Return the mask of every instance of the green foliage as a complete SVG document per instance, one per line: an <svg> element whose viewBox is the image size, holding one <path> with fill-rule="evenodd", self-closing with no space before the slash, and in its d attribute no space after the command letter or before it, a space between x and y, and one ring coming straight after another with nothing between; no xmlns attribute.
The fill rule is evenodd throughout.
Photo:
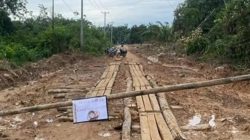
<svg viewBox="0 0 250 140"><path fill-rule="evenodd" d="M10 34L6 34L0 37L0 60L5 59L19 65L29 61L35 61L41 59L45 57L49 57L54 54L66 51L81 51L95 55L99 55L103 53L105 48L110 47L109 39L104 35L103 31L98 28L94 26L88 21L84 21L84 48L80 48L80 36L79 38L80 30L80 20L74 20L66 19L60 16L55 18L55 27L53 31L50 25L50 20L44 11L42 10L44 14L40 14L40 16L31 18L24 21L19 21L11 22L14 27L14 31Z"/></svg>
<svg viewBox="0 0 250 140"><path fill-rule="evenodd" d="M208 32L211 27L212 27L214 23L212 22L215 20L216 14L213 14L212 11L215 10L216 12L223 8L224 2L224 0L186 0L183 4L179 5L175 12L175 19L173 25L173 30L180 36L185 36L187 35L198 27L201 26L201 27L204 32ZM208 21L206 19L209 17ZM206 22L202 21L206 20Z"/></svg>
<svg viewBox="0 0 250 140"><path fill-rule="evenodd" d="M9 18L7 13L4 11L0 10L0 35L5 35L10 34L13 30L13 25L10 18Z"/></svg>
<svg viewBox="0 0 250 140"><path fill-rule="evenodd" d="M130 40L129 40L131 44L139 43L143 43L144 39L142 36L143 33L147 30L147 26L143 25L138 26L134 25L131 29L130 34Z"/></svg>
<svg viewBox="0 0 250 140"><path fill-rule="evenodd" d="M31 61L32 59L31 52L25 47L20 44L12 43L11 44L5 45L6 46L0 48L0 59L7 59L12 62L16 62L18 64L22 64L27 61Z"/></svg>
<svg viewBox="0 0 250 140"><path fill-rule="evenodd" d="M130 27L129 29L127 25L125 25L123 26L113 27L113 43L117 44L121 44L122 42L126 42L126 43L130 42Z"/></svg>
<svg viewBox="0 0 250 140"><path fill-rule="evenodd" d="M197 54L198 51L199 56L210 59L217 59L223 61L228 60L228 62L236 63L246 65L250 65L250 23L250 0L227 0L223 1L221 0L217 1L193 0L186 0L184 4L180 5L177 9L175 13L175 19L173 27L176 35L177 34L180 36L186 36L181 39L183 43L187 48L187 54ZM197 26L201 27L202 31L198 37L193 37L193 33L197 30ZM190 16L190 9L194 9L198 10L199 15L195 15L195 11L191 10L197 19L193 19ZM216 11L211 14L214 9Z"/></svg>
<svg viewBox="0 0 250 140"><path fill-rule="evenodd" d="M197 38L189 42L188 41L187 47L188 45L187 49L187 53L188 55L193 54L197 54L199 55L204 53L208 46L208 39L207 39L204 37L200 37L198 38Z"/></svg>
<svg viewBox="0 0 250 140"><path fill-rule="evenodd" d="M135 25L130 28L126 27L128 26L124 26L114 27L113 30L113 42L117 44L122 43L126 43L135 44L139 43L140 44L146 42L157 42L165 44L163 43L171 42L173 39L172 34L172 30L168 23L162 24L164 23L158 22L156 23L158 24L141 25L139 26Z"/></svg>

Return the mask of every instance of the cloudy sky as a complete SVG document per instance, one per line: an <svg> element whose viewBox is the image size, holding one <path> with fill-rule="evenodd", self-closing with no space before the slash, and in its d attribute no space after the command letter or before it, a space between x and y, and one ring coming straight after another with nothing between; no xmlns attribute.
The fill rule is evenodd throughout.
<svg viewBox="0 0 250 140"><path fill-rule="evenodd" d="M112 22L116 25L122 25L127 24L130 26L136 24L138 25L141 24L155 23L156 21L167 22L172 23L173 19L173 13L178 4L182 3L185 0L84 0L84 14L86 15L86 19L90 21L94 24L98 26L103 26L103 16L102 11L108 11L109 13L107 16L107 23ZM72 13L75 12L80 12L80 8L81 0L55 0L55 14L62 14L64 17L78 19L76 18L80 18L80 15L77 16ZM51 13L52 6L52 0L27 0L28 4L27 6L28 10L33 11L33 15L38 15L39 11L39 5L41 4L48 8L49 13Z"/></svg>

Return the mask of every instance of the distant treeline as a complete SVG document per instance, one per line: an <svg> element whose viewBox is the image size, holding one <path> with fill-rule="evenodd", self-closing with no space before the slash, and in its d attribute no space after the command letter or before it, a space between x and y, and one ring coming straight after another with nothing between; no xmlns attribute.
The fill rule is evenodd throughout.
<svg viewBox="0 0 250 140"><path fill-rule="evenodd" d="M176 43L176 46L185 51L188 55L192 55L200 59L204 59L219 60L224 63L232 63L245 66L250 65L250 0L184 0L186 1L178 6L174 13L174 21L172 25L165 23L158 22L153 24L143 25L135 25L131 27L126 26L112 27L113 31L112 43L117 44L124 43L128 43L132 44L157 42L167 47L169 43ZM23 0L18 0L12 1L8 0L6 1L0 1L0 59L6 59L11 61L20 63L28 61L33 61L44 57L48 57L55 53L62 52L66 50L80 50L79 36L80 28L80 20L74 20L66 19L58 14L55 19L55 31L52 33L51 24L51 19L48 15L46 7L40 6L40 16L24 19L22 14L27 14ZM83 51L95 54L101 54L105 48L111 46L110 38L111 36L111 26L107 27L105 35L101 28L96 27L86 20L84 23L84 40L85 45ZM10 14L22 19L18 21L11 21Z"/></svg>
<svg viewBox="0 0 250 140"><path fill-rule="evenodd" d="M250 0L184 0L186 1L178 6L174 13L174 21L171 27L166 23L164 24L159 22L154 24L135 26L129 28L126 26L116 27L114 30L115 37L113 39L114 42L138 43L149 42L159 42L166 46L170 42L177 42L179 47L187 52L188 55L192 55L200 59L220 60L220 62L227 63L232 63L246 66L250 66Z"/></svg>
<svg viewBox="0 0 250 140"><path fill-rule="evenodd" d="M24 17L23 13L26 14L25 3L20 0L16 1L1 1L0 4L1 7L0 12L0 61L6 60L13 63L18 65L22 64L26 62L38 60L42 58L48 57L54 54L66 51L81 51L97 55L102 54L106 48L110 46L110 41L104 34L103 30L93 25L89 22L85 20L84 23L84 47L80 49L80 20L76 20L66 19L59 15L56 16L54 21L55 25L54 32L52 29L51 23L51 19L48 15L47 8L41 5L40 8L40 16L32 16L31 18L21 19ZM20 20L11 21L10 15L14 15L16 17L20 19Z"/></svg>

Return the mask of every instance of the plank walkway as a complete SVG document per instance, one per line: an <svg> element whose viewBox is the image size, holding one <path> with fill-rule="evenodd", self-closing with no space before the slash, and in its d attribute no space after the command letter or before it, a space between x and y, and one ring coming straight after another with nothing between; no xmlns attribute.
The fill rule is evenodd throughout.
<svg viewBox="0 0 250 140"><path fill-rule="evenodd" d="M165 120L161 111L156 95L146 95L142 96L137 96L136 98L137 106L139 113L140 122L141 130L141 139L144 140L173 140L173 138ZM145 74L144 74L142 65L134 63L129 63L129 67L133 82L133 86L136 91L148 89L152 88L149 82L145 77Z"/></svg>
<svg viewBox="0 0 250 140"><path fill-rule="evenodd" d="M96 86L93 87L93 90L89 91L86 95L86 97L91 97L107 95L107 96L111 94L113 85L115 81L115 79L119 70L120 62L113 62L108 65L100 79L97 83ZM72 107L64 107L56 109L60 112L60 114L56 115L60 117L59 120L72 122L73 120L72 115ZM67 96L63 96L62 99L63 99L67 98L68 101L68 98ZM83 95L79 95L79 97L83 97ZM54 95L54 99L56 96L58 95ZM78 90L76 89L70 89L73 90ZM67 94L69 94L68 92Z"/></svg>
<svg viewBox="0 0 250 140"><path fill-rule="evenodd" d="M107 96L111 94L112 88L115 81L115 79L119 70L120 64L120 62L112 62L114 63L110 63L110 64L106 69L100 79L100 81L99 81L94 89L86 95L86 97L90 97L99 96L107 95Z"/></svg>

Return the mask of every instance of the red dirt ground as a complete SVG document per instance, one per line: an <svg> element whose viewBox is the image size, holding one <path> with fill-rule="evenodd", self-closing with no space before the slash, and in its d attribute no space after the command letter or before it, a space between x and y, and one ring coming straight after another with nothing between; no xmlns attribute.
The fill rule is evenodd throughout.
<svg viewBox="0 0 250 140"><path fill-rule="evenodd" d="M173 109L173 112L180 126L187 125L189 120L195 115L200 115L202 120L202 124L207 123L211 119L211 115L215 115L216 128L200 131L184 131L189 140L250 140L250 82L243 82L241 83L189 90L167 93L167 100L171 106L179 106L179 109ZM24 71L28 71L27 75L17 74L21 77L30 76L25 78L11 78L15 80L11 83L12 80L7 80L5 84L2 84L0 94L0 109L3 110L53 102L62 101L53 99L47 92L49 89L63 87L80 87L89 91L95 84L104 71L107 64L115 60L105 57L100 57L96 58L77 55L62 54L25 67ZM90 140L100 140L104 139L111 140L117 140L121 138L121 129L123 106L122 100L109 101L110 115L115 117L109 121L78 124L73 124L70 122L58 122L56 115L59 113L53 109L51 110L5 117L0 117L0 139L11 140L79 140L87 139ZM122 92L126 90L126 80L129 75L128 68L124 63L130 61L137 62L143 65L146 74L153 76L159 85L171 85L181 83L206 80L216 78L235 75L240 73L229 68L219 69L208 64L198 63L185 57L169 54L165 54L159 57L159 63L153 63L146 59L149 56L154 55L146 47L130 46L128 56L123 60L113 88L112 93ZM138 139L138 132L133 132L133 139ZM5 71L1 71L0 75L4 75ZM103 134L111 134L104 138ZM35 73L31 76L30 72ZM35 126L34 122L39 124Z"/></svg>

